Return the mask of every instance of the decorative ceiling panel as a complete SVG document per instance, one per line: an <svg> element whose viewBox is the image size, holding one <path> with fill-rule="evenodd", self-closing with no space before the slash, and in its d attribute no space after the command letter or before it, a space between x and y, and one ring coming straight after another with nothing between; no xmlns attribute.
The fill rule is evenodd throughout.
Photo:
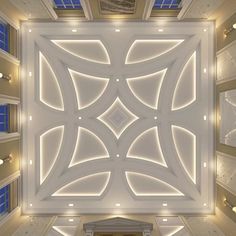
<svg viewBox="0 0 236 236"><path fill-rule="evenodd" d="M161 214L172 213L211 213L214 206L214 189L213 174L214 170L213 145L213 81L214 77L213 52L213 25L209 23L167 23L161 31L156 23L125 23L117 30L112 23L80 23L77 31L66 23L23 23L23 38L24 42L22 74L25 78L23 82L23 112L25 119L23 126L23 155L24 159L23 172L23 212L28 213L61 213L65 214L78 213L150 213Z"/></svg>

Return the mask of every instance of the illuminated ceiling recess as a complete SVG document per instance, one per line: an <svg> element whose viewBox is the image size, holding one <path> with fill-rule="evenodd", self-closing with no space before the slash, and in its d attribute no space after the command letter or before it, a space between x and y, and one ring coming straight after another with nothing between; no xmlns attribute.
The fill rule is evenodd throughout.
<svg viewBox="0 0 236 236"><path fill-rule="evenodd" d="M214 165L213 160L213 71L213 26L210 22L180 23L169 22L165 24L164 32L159 32L156 23L124 23L117 34L112 23L80 23L80 28L75 34L67 23L23 23L23 40L27 46L23 48L23 71L29 75L28 67L32 75L29 79L23 80L23 113L34 118L23 124L23 154L24 160L23 173L23 211L28 214L33 213L75 214L90 213L153 213L157 214L194 213L211 213L214 207L213 180ZM176 228L164 229L170 232L181 229L178 224ZM56 226L54 230L59 231L66 230ZM73 206L68 209L69 204Z"/></svg>

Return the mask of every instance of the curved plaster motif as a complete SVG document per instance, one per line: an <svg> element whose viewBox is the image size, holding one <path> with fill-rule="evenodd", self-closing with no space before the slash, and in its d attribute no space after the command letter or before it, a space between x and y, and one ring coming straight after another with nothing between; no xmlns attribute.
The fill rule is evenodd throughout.
<svg viewBox="0 0 236 236"><path fill-rule="evenodd" d="M60 151L64 133L64 126L60 126L51 129L47 131L40 136L40 184L42 184L49 174L53 167L58 157L59 151Z"/></svg>
<svg viewBox="0 0 236 236"><path fill-rule="evenodd" d="M98 173L80 178L66 185L55 192L52 196L69 196L86 197L90 197L101 196L105 190L109 182L111 174L110 172L100 172L102 173Z"/></svg>
<svg viewBox="0 0 236 236"><path fill-rule="evenodd" d="M179 158L182 165L184 169L193 182L196 184L196 135L191 132L185 128L173 125L172 126L172 130L175 147Z"/></svg>
<svg viewBox="0 0 236 236"><path fill-rule="evenodd" d="M169 184L165 182L155 178L154 177L138 173L132 172L126 172L126 178L129 186L133 193L137 196L151 196L149 197L158 196L183 196L185 195Z"/></svg>
<svg viewBox="0 0 236 236"><path fill-rule="evenodd" d="M69 167L89 161L95 160L97 159L108 158L109 154L103 142L93 133L85 128L79 127L78 132L76 144L75 148L70 165L69 166Z"/></svg>
<svg viewBox="0 0 236 236"><path fill-rule="evenodd" d="M167 167L162 151L159 140L158 129L157 127L150 128L152 129L147 130L142 133L134 140L129 149L127 155L128 158L134 158L152 162L163 166Z"/></svg>
<svg viewBox="0 0 236 236"><path fill-rule="evenodd" d="M197 71L196 64L196 52L193 53L193 54L185 65L178 79L177 85L176 85L173 98L172 105L172 109L173 111L181 109L186 107L193 103L196 99L196 75Z"/></svg>
<svg viewBox="0 0 236 236"><path fill-rule="evenodd" d="M54 72L48 61L46 59L44 55L40 52L39 53L39 78L40 84L39 91L40 101L46 105L52 108L57 110L64 111L64 105L61 90Z"/></svg>
<svg viewBox="0 0 236 236"><path fill-rule="evenodd" d="M184 41L185 40L165 39L152 39L154 40L148 39L144 39L146 40L135 40L129 49L129 50L126 57L125 64L131 64L143 62L156 58L172 50Z"/></svg>
<svg viewBox="0 0 236 236"><path fill-rule="evenodd" d="M51 40L53 43L62 49L71 54L75 56L83 59L89 61L97 63L106 64L110 64L110 59L107 51L103 43L99 40Z"/></svg>
<svg viewBox="0 0 236 236"><path fill-rule="evenodd" d="M80 73L69 69L69 72L71 76L77 97L78 109L83 109L90 106L91 105L97 101L102 95L106 89L107 86L110 79L106 78L97 77Z"/></svg>
<svg viewBox="0 0 236 236"><path fill-rule="evenodd" d="M35 172L27 168L27 177L23 176L25 185L24 196L27 200L24 204L24 212L29 213L49 213L57 211L63 213L72 199L76 207L74 212L87 213L92 212L101 213L113 211L116 202L120 202L123 212L138 213L147 211L155 213L159 211L164 198L169 196L167 205L172 206L171 212L193 213L210 212L212 206L202 207L205 199L213 200L211 185L212 181L205 184L202 180L207 176L211 180L212 172L211 168L205 168L196 173L196 164L201 167L202 153L208 154L210 164L212 153L209 146L212 130L212 124L202 119L194 119L195 124L190 123L196 113L210 114L213 110L212 103L211 73L207 75L209 79L203 81L206 86L193 86L196 82L194 78L195 70L202 68L208 61L208 50L201 51L208 46L210 32L204 34L199 22L181 26L182 37L190 39L183 42L174 42L165 45L166 49L176 47L181 43L181 56L178 49L157 57L166 51L159 48L165 44L155 42L151 39L134 46L132 53L125 51L128 43L143 29L145 33L142 37L155 34L149 25L134 27L129 23L129 29L125 27L121 34L114 33L117 37L111 33L111 26L93 27L85 25L86 33L82 30L80 35L61 35L62 28L68 33L68 25L61 23L55 29L46 23L41 27L34 27L35 34L24 36L30 42L24 54L24 69L28 72L29 65L35 67L31 71L39 71L37 58L33 54L42 48L46 58L50 58L51 68L45 63L50 73L54 74L53 83L58 89L48 89L50 97L58 93L59 101L62 92L64 100L63 112L47 109L36 101L32 95L33 88L38 85L37 80L24 80L25 112L35 118L27 122L24 143L24 151L26 162L30 165L35 162L30 159L39 145L37 135L47 127L53 127L52 124L64 124L63 141L59 155L49 170L44 169L44 173L50 172L50 177L40 186L36 186L34 181L29 181L28 178L37 179L37 175L42 171L42 165L35 165ZM50 39L61 38L84 39L79 48L96 35L100 38L105 36L109 47L109 53L114 61L108 66L101 63L90 63L99 60L96 53L88 48L89 55L82 55L85 60L81 60L80 54L72 56L68 50L62 50L51 42ZM174 110L190 104L194 91L208 95L209 102L205 103L199 102L191 103L191 108L179 113ZM145 67L138 65L124 65L125 58L134 57L133 51L138 53L135 59L145 60ZM44 139L49 151L51 143L55 142L60 143L59 130L57 135L52 134ZM180 127L176 128L179 123L184 127L189 127L194 134ZM203 134L197 144L195 133ZM194 185L190 180L196 181L196 176L199 181L198 185ZM170 41L178 36L170 33ZM179 24L171 23L170 27L174 28ZM54 75L59 75L58 85ZM102 195L102 203L96 200ZM196 51L188 61L187 60L195 49ZM36 59L33 66L30 58ZM153 202L147 201L148 197L152 197ZM198 66L196 64L196 58L199 54L203 56L197 58ZM174 75L180 75L178 82ZM209 142L208 150L206 145L200 145ZM121 36L124 41L116 40ZM211 60L207 65L212 66ZM106 158L110 155L115 158ZM113 181L108 182L111 176ZM205 190L199 192L198 188ZM73 53L77 50L74 46ZM189 154L192 147L193 153ZM50 155L49 159L56 155ZM75 108L77 103L79 109Z"/></svg>
<svg viewBox="0 0 236 236"><path fill-rule="evenodd" d="M167 69L154 73L149 75L147 75L134 78L128 78L127 81L129 87L135 97L144 104L149 107L153 109L157 109L161 86L165 76Z"/></svg>

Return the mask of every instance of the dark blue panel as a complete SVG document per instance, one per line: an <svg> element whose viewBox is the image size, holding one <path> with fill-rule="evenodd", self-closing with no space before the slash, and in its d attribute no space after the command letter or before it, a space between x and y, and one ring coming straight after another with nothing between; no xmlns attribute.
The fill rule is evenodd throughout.
<svg viewBox="0 0 236 236"><path fill-rule="evenodd" d="M154 8L163 9L175 9L180 8L180 4L181 0L156 0L154 4Z"/></svg>
<svg viewBox="0 0 236 236"><path fill-rule="evenodd" d="M9 117L8 110L8 106L6 105L0 105L0 132L7 132L8 130L8 115Z"/></svg>
<svg viewBox="0 0 236 236"><path fill-rule="evenodd" d="M6 186L0 189L0 215L2 215L8 212L9 208L9 185Z"/></svg>
<svg viewBox="0 0 236 236"><path fill-rule="evenodd" d="M8 52L9 50L9 41L8 37L9 39L8 34L9 34L8 25L1 21L0 22L0 48L3 49L3 50Z"/></svg>
<svg viewBox="0 0 236 236"><path fill-rule="evenodd" d="M82 7L80 1L81 0L54 0L54 1L56 8L61 9L82 9Z"/></svg>

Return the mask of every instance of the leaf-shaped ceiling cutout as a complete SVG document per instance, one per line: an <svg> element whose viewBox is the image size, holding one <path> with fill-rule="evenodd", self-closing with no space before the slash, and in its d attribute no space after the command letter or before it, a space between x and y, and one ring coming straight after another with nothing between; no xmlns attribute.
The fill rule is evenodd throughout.
<svg viewBox="0 0 236 236"><path fill-rule="evenodd" d="M193 182L196 183L196 137L193 133L186 129L178 126L172 126L172 130L175 147L180 161L186 172Z"/></svg>
<svg viewBox="0 0 236 236"><path fill-rule="evenodd" d="M126 177L128 184L132 191L136 196L150 196L148 197L157 196L183 196L184 194L182 193L174 187L167 183L151 176L133 172L126 172Z"/></svg>
<svg viewBox="0 0 236 236"><path fill-rule="evenodd" d="M101 196L105 190L107 186L110 179L110 172L100 172L102 173L98 173L80 178L68 184L61 188L52 195L53 196L67 196L88 197L92 197Z"/></svg>
<svg viewBox="0 0 236 236"><path fill-rule="evenodd" d="M97 159L105 158L109 157L109 154L103 142L93 133L85 128L79 127L78 130L77 140L71 163L70 163L69 167L85 162L90 161Z"/></svg>
<svg viewBox="0 0 236 236"><path fill-rule="evenodd" d="M178 79L174 93L172 104L172 110L178 110L186 107L192 104L196 99L196 72L197 74L196 65L196 52L193 53L193 54L187 62L184 67Z"/></svg>
<svg viewBox="0 0 236 236"><path fill-rule="evenodd" d="M160 92L163 80L165 76L167 69L148 75L134 78L128 78L127 81L129 87L135 97L145 105L154 109L157 109Z"/></svg>
<svg viewBox="0 0 236 236"><path fill-rule="evenodd" d="M71 54L82 59L93 62L97 63L106 64L110 64L110 59L107 51L103 43L99 40L51 40L53 43L62 49Z"/></svg>
<svg viewBox="0 0 236 236"><path fill-rule="evenodd" d="M87 107L93 104L94 103L101 97L105 90L108 84L109 80L108 78L104 78L83 74L69 69L70 74L72 79L76 94L77 97L78 109L82 109Z"/></svg>
<svg viewBox="0 0 236 236"><path fill-rule="evenodd" d="M152 129L147 130L138 136L131 145L127 154L127 157L132 158L142 159L144 160L153 162L163 166L167 167L161 148L159 140L158 132L158 128L156 127L150 128Z"/></svg>
<svg viewBox="0 0 236 236"><path fill-rule="evenodd" d="M58 157L58 156L61 146L63 138L64 130L64 126L60 126L51 129L47 131L40 136L40 184L42 184L49 174L55 163Z"/></svg>
<svg viewBox="0 0 236 236"><path fill-rule="evenodd" d="M46 105L52 108L57 110L64 111L64 106L63 99L60 87L57 79L54 72L53 72L52 68L49 63L40 51L39 54L39 77L40 83L39 90L40 101Z"/></svg>
<svg viewBox="0 0 236 236"><path fill-rule="evenodd" d="M184 41L185 40L179 39L155 39L151 40L147 39L148 40L143 39L145 40L135 40L129 49L128 53L127 54L125 63L128 64L132 64L146 61L152 59L156 58L170 51L176 47Z"/></svg>

